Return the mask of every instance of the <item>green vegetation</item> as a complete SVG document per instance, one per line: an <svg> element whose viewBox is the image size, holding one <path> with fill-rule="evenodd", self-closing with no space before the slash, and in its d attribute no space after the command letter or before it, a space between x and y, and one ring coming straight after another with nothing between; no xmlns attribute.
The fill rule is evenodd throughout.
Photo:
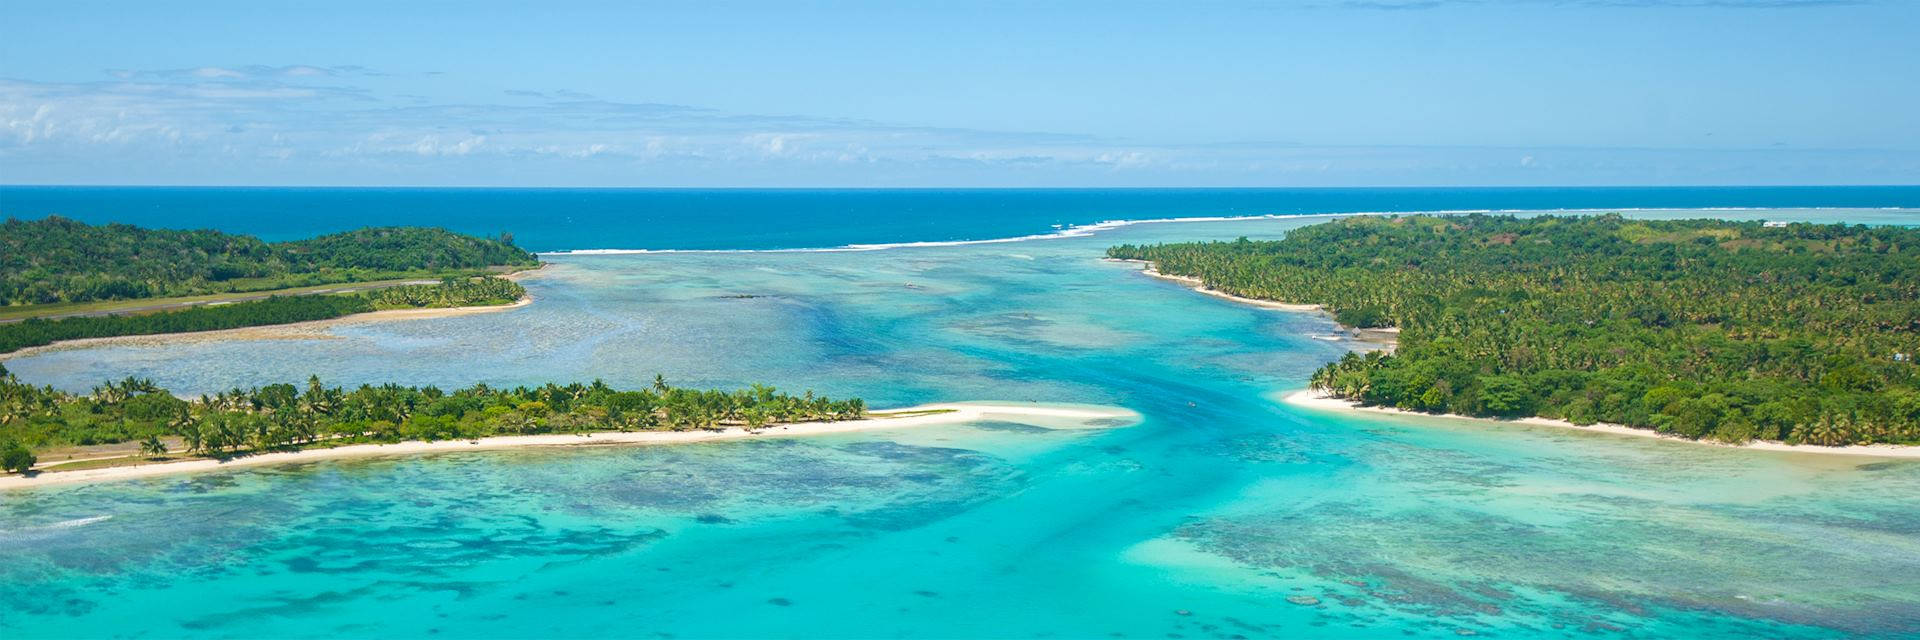
<svg viewBox="0 0 1920 640"><path fill-rule="evenodd" d="M425 276L479 275L489 267L538 265L537 257L512 245L512 237L480 238L429 228L371 228L291 242L267 243L256 238L207 230L189 231L145 229L121 224L94 226L56 216L34 221L8 220L0 226L0 306L66 303L270 290L292 287Z"/></svg>
<svg viewBox="0 0 1920 640"><path fill-rule="evenodd" d="M511 304L525 296L524 288L509 279L495 277L448 278L437 284L396 286L355 294L368 299L375 310L418 308L446 308L470 306L493 306Z"/></svg>
<svg viewBox="0 0 1920 640"><path fill-rule="evenodd" d="M1686 437L1738 442L1759 439L1826 445L1858 443L1920 443L1920 386L1913 357L1920 355L1920 228L1796 224L1779 227L1711 220L1635 221L1616 216L1527 218L1473 215L1352 218L1295 230L1278 242L1247 241L1112 247L1110 257L1151 261L1161 272L1200 278L1210 287L1240 296L1324 305L1345 325L1401 327L1397 353L1351 354L1313 374L1312 386L1365 404L1489 417L1545 416L1579 423L1612 422Z"/></svg>
<svg viewBox="0 0 1920 640"><path fill-rule="evenodd" d="M215 456L357 442L470 439L486 436L617 431L717 429L732 426L755 428L783 422L855 420L867 415L861 399L835 400L806 393L797 397L760 385L734 392L673 388L657 375L650 389L617 390L601 382L494 389L482 384L446 393L434 387L364 386L351 390L326 387L311 377L304 390L288 383L233 390L191 400L179 399L145 380L131 378L101 385L85 396L22 383L0 369L0 460L12 466L17 450L27 455L22 468L32 465L30 448L145 441L142 452L151 455L166 451L161 437L179 437L188 451Z"/></svg>
<svg viewBox="0 0 1920 640"><path fill-rule="evenodd" d="M18 473L22 473L30 469L38 460L31 450L14 440L0 441L0 470Z"/></svg>
<svg viewBox="0 0 1920 640"><path fill-rule="evenodd" d="M524 295L523 287L505 278L485 277L475 279L452 277L437 284L399 286L358 293L327 295L278 296L254 301L192 307L184 310L137 315L72 317L55 320L33 319L0 325L0 353L72 339L203 331L321 320L386 309L509 305Z"/></svg>

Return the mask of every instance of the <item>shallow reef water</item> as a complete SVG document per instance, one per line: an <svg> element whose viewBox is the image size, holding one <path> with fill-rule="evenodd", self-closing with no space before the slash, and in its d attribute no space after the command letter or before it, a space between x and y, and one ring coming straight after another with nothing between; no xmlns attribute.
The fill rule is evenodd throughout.
<svg viewBox="0 0 1920 640"><path fill-rule="evenodd" d="M969 399L1122 405L1145 416L1136 426L1005 422L690 445L475 452L333 461L0 493L0 637L1012 637L1107 638L1520 637L1915 637L1920 627L1920 463L1737 450L1549 428L1297 408L1272 399L1354 344L1325 316L1241 307L1100 259L1103 247L1120 242L1278 237L1312 218L1131 225L1084 237L847 252L737 252L551 256L554 265L526 282L536 304L503 313L331 327L318 337L143 343L46 352L6 362L23 379L74 390L133 374L187 394L318 376L333 383L516 384L595 379L636 387L660 372L677 385L735 387L757 382L867 400L877 408ZM1846 213L1754 211L1722 215L1826 219Z"/></svg>

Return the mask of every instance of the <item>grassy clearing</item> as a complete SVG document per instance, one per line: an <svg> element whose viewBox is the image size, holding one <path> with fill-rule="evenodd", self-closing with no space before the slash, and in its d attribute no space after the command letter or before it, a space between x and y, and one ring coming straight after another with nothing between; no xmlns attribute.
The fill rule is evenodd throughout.
<svg viewBox="0 0 1920 640"><path fill-rule="evenodd" d="M0 307L0 322L23 320L30 318L79 314L139 314L169 310L174 308L240 301L274 295L288 296L328 293L347 288L360 289L391 287L430 281L436 282L446 277L467 277L492 274L497 275L522 271L525 267L494 267L496 268L386 273L382 279L281 288L162 298L152 298Z"/></svg>

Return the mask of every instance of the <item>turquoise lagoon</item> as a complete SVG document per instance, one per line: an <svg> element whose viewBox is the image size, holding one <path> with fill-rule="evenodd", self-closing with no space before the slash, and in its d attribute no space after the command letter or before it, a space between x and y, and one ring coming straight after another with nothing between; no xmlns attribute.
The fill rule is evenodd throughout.
<svg viewBox="0 0 1920 640"><path fill-rule="evenodd" d="M736 387L754 382L865 398L878 407L963 399L1124 405L1146 416L1138 426L1066 431L1001 421L885 432L673 446L487 452L333 461L0 494L0 630L3 637L987 637L1270 638L1361 637L1909 637L1920 633L1920 462L1761 452L1464 420L1313 411L1272 399L1353 345L1326 317L1240 307L1099 259L1110 243L1277 236L1314 218L1132 225L1084 237L843 252L718 252L551 256L554 265L526 283L538 302L510 313L337 326L316 337L102 347L50 352L6 362L21 378L79 391L103 379L138 374L185 393L319 376L335 383L521 384L598 378L638 386L660 372L679 385ZM1724 211L1715 215L1915 224L1913 211Z"/></svg>

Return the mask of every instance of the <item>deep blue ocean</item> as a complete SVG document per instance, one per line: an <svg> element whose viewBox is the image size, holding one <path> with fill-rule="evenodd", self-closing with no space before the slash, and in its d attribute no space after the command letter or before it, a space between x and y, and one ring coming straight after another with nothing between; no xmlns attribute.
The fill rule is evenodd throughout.
<svg viewBox="0 0 1920 640"><path fill-rule="evenodd" d="M537 251L592 249L765 249L838 247L843 245L976 240L1034 235L1101 221L1323 213L1494 210L1755 208L1920 208L1920 186L1776 187L1156 189L556 189L118 187L0 186L0 215L26 219L58 215L93 223L118 222L157 228L210 228L282 241L377 225L437 226L472 234L512 233L522 247Z"/></svg>

